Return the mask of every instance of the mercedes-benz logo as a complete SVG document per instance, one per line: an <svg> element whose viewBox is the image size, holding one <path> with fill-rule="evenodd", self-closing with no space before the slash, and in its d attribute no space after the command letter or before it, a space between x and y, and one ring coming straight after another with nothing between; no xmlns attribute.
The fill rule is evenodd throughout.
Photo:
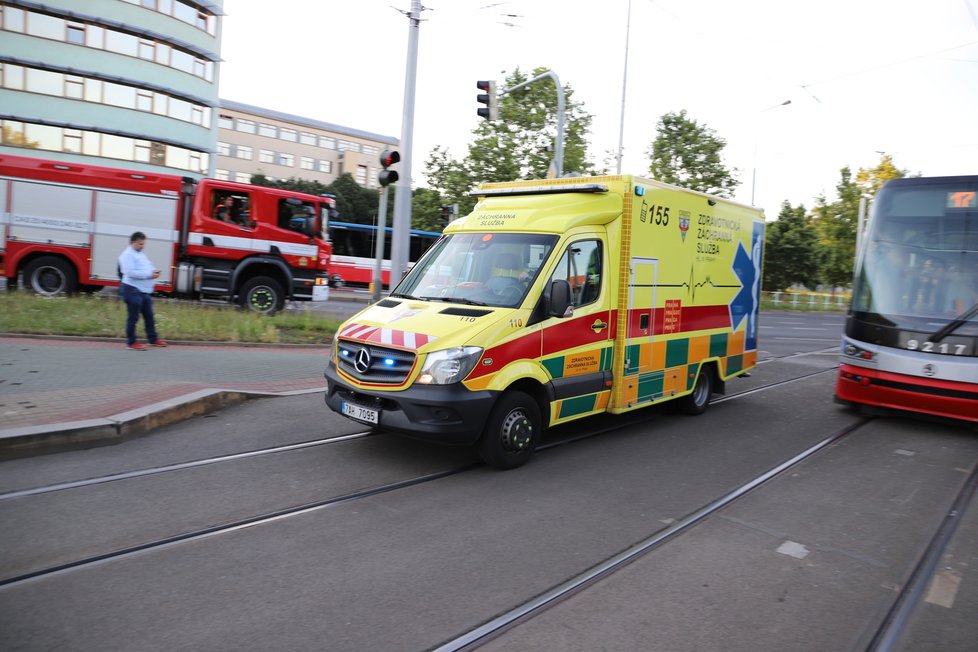
<svg viewBox="0 0 978 652"><path fill-rule="evenodd" d="M936 375L937 371L936 365L928 363L928 364L923 365L922 372L925 376L932 377Z"/></svg>
<svg viewBox="0 0 978 652"><path fill-rule="evenodd" d="M369 369L371 362L371 356L369 350L366 348L361 348L357 353L355 357L354 366L357 371L362 374L366 373Z"/></svg>

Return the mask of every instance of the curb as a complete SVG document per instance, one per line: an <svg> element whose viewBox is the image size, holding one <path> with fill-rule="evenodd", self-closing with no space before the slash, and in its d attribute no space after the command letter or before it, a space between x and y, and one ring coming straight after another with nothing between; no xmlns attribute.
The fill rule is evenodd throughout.
<svg viewBox="0 0 978 652"><path fill-rule="evenodd" d="M196 340L166 340L170 346L190 347L204 346L223 347L256 348L309 349L320 349L327 350L332 348L332 337L330 340L315 344L266 343L258 342L240 342ZM69 342L85 342L110 343L124 345L126 341L125 338L111 337L62 335L54 334L0 332L0 338L36 339L41 340L53 340Z"/></svg>
<svg viewBox="0 0 978 652"><path fill-rule="evenodd" d="M0 430L0 461L55 452L115 444L144 435L154 430L253 399L290 396L310 393L325 392L325 387L316 389L279 392L249 392L237 390L213 389L202 390L171 399L103 418Z"/></svg>

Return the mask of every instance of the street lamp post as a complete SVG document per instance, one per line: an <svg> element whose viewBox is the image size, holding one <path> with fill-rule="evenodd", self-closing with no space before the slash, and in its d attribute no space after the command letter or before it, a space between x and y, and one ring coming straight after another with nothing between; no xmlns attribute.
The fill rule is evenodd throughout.
<svg viewBox="0 0 978 652"><path fill-rule="evenodd" d="M755 136L753 160L753 165L751 191L751 205L753 206L755 202L755 194L758 150L758 127L755 123ZM789 99L778 104L765 108L758 112L758 116L768 111L784 106L790 105L793 102ZM760 119L757 116L755 120Z"/></svg>

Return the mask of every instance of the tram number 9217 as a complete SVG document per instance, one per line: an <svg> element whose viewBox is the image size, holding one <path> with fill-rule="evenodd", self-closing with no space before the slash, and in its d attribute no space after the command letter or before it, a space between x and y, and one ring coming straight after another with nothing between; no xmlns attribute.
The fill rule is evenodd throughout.
<svg viewBox="0 0 978 652"><path fill-rule="evenodd" d="M933 342L925 338L921 339L913 337L907 337L903 343L903 348L909 350L946 355L965 356L973 355L972 347L970 342L966 340L962 341L957 341L953 338L947 338L939 342Z"/></svg>

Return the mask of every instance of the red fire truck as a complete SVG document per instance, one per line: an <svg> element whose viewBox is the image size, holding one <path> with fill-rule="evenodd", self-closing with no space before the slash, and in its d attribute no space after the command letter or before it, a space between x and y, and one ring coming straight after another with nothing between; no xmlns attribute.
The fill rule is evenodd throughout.
<svg viewBox="0 0 978 652"><path fill-rule="evenodd" d="M331 247L326 236L329 216L335 212L335 198L212 179L196 180L186 177L0 154L0 272L14 288L20 274L25 288L44 295L90 291L119 284L117 261L134 231L147 234L145 252L161 272L155 290L208 301L234 302L262 313L281 310L286 299L316 301L328 300Z"/></svg>

